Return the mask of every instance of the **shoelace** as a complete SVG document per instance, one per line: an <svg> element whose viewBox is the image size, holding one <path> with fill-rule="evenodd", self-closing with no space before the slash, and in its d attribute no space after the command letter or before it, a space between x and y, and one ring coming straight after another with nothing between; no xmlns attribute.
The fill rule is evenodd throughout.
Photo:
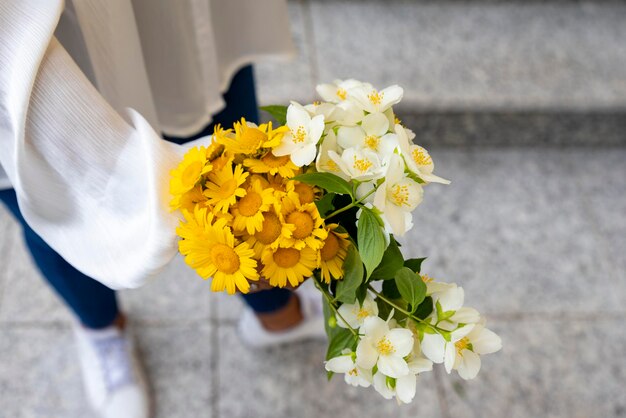
<svg viewBox="0 0 626 418"><path fill-rule="evenodd" d="M91 340L98 357L102 369L104 382L108 393L113 392L121 387L133 382L126 340L118 335L110 337Z"/></svg>

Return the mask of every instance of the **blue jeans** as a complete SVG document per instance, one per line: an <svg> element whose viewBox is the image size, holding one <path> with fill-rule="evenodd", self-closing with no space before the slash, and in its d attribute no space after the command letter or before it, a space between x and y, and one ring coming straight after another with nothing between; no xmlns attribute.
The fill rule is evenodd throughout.
<svg viewBox="0 0 626 418"><path fill-rule="evenodd" d="M90 328L101 328L111 325L119 313L119 309L115 292L97 281L85 275L73 267L51 248L27 224L20 212L14 190L1 190L0 199L22 226L25 241L35 263L43 276L84 325ZM214 125L218 123L226 127L243 117L250 121L258 122L258 116L252 67L248 66L240 70L234 77L228 90L224 95L227 107L214 117L213 123L200 132L188 138L165 137L165 139L180 144L212 133ZM252 294L242 295L246 303L257 312L270 312L284 307L290 299L291 292L285 289L272 289Z"/></svg>

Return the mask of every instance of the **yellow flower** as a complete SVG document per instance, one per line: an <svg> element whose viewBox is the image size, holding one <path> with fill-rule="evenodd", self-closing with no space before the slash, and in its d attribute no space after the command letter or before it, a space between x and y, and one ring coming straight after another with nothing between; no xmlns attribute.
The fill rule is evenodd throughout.
<svg viewBox="0 0 626 418"><path fill-rule="evenodd" d="M328 233L324 228L324 222L319 213L317 208L314 203L307 203L301 204L297 193L293 192L288 192L286 196L281 199L280 206L280 211L286 223L295 226L289 244L299 249L308 246L315 250L321 249L323 242L327 237Z"/></svg>
<svg viewBox="0 0 626 418"><path fill-rule="evenodd" d="M224 130L219 127L215 128L215 137L217 142L224 145L228 151L234 154L243 154L250 155L255 154L260 148L271 148L277 146L280 142L282 137L287 129L283 127L273 130L271 122L267 124L263 124L259 126L242 118L240 122L234 122L234 132L231 130Z"/></svg>
<svg viewBox="0 0 626 418"><path fill-rule="evenodd" d="M324 242L324 244L319 253L320 259L320 266L323 280L329 284L332 278L338 280L344 277L343 264L347 254L347 249L351 244L348 238L348 234L335 231L339 224L331 224L327 226L328 235Z"/></svg>
<svg viewBox="0 0 626 418"><path fill-rule="evenodd" d="M235 165L233 170L233 164L227 164L224 168L218 171L213 171L209 173L208 180L204 193L209 199L208 203L214 206L214 212L227 212L230 206L236 203L237 197L242 197L246 194L245 189L240 187L245 181L249 174L245 173L241 165Z"/></svg>
<svg viewBox="0 0 626 418"><path fill-rule="evenodd" d="M185 209L182 210L185 220L180 222L179 226L176 230L178 236L184 240L179 241L179 245L182 254L183 248L187 251L192 239L204 239L207 237L206 232L206 228L212 224L215 218L212 212L208 208L197 206L189 211Z"/></svg>
<svg viewBox="0 0 626 418"><path fill-rule="evenodd" d="M266 247L277 248L280 244L287 245L287 240L291 237L294 226L286 223L280 214L272 207L267 211L262 213L263 217L262 228L247 238L246 241L254 251L256 259L260 259L262 254Z"/></svg>
<svg viewBox="0 0 626 418"><path fill-rule="evenodd" d="M309 247L305 247L300 249L279 247L274 249L269 247L264 250L262 257L262 261L263 265L262 276L269 280L271 286L285 287L288 281L293 287L304 281L305 277L310 277L317 266L317 252Z"/></svg>
<svg viewBox="0 0 626 418"><path fill-rule="evenodd" d="M192 189L201 178L202 175L207 173L212 170L212 166L208 161L207 147L193 147L184 155L183 159L175 169L171 170L170 193L176 198L172 203L173 209L178 202L177 197Z"/></svg>
<svg viewBox="0 0 626 418"><path fill-rule="evenodd" d="M321 197L321 191L319 188L300 182L296 181L292 181L294 185L293 189L298 195L299 199L301 203L312 203L320 197Z"/></svg>
<svg viewBox="0 0 626 418"><path fill-rule="evenodd" d="M249 234L253 234L257 231L261 230L264 219L263 212L267 211L271 205L275 202L274 195L274 190L270 188L263 188L260 180L256 180L246 189L246 195L240 198L236 204L231 207L231 213L234 217L233 224L233 229L238 232L245 231Z"/></svg>
<svg viewBox="0 0 626 418"><path fill-rule="evenodd" d="M272 175L278 174L286 178L294 177L299 172L299 168L292 162L289 155L281 156L276 156L270 151L268 151L259 158L248 158L243 161L244 165L253 173L268 173Z"/></svg>
<svg viewBox="0 0 626 418"><path fill-rule="evenodd" d="M183 194L174 197L171 202L170 205L172 209L181 209L193 212L196 205L206 206L208 202L206 197L203 193L202 185L198 184L190 190Z"/></svg>
<svg viewBox="0 0 626 418"><path fill-rule="evenodd" d="M260 278L256 269L257 263L254 259L254 251L245 243L236 244L234 237L225 219L219 219L212 225L206 223L198 234L190 234L178 243L180 251L185 257L186 263L196 270L199 275L205 279L212 277L211 290L217 292L226 290L230 294L234 294L237 289L246 294L250 288L249 280L255 281ZM203 219L197 219L198 227Z"/></svg>

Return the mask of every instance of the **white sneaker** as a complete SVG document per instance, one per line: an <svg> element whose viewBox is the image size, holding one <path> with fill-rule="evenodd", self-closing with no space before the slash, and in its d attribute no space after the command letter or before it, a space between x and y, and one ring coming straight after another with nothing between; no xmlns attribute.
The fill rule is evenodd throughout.
<svg viewBox="0 0 626 418"><path fill-rule="evenodd" d="M238 332L241 339L246 345L252 348L262 348L290 343L308 339L326 339L326 335L324 325L324 319L322 305L322 296L313 286L312 280L306 280L295 292L299 299L303 320L299 324L292 328L282 331L272 332L265 329L254 313L249 307L245 307L238 324Z"/></svg>
<svg viewBox="0 0 626 418"><path fill-rule="evenodd" d="M133 342L128 330L123 331L113 325L104 329L92 330L77 325L74 327L82 370L83 378L88 398L94 410L103 418L148 418L150 413L149 400L145 377L135 351Z"/></svg>

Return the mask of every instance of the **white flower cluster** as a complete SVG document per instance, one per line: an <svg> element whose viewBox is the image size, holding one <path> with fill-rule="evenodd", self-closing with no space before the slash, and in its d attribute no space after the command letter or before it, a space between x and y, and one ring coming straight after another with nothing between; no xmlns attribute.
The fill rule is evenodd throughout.
<svg viewBox="0 0 626 418"><path fill-rule="evenodd" d="M370 84L351 79L346 81L337 80L332 84L322 84L316 87L318 92L325 101L303 106L293 101L287 111L287 126L289 130L283 138L282 143L272 151L277 156L290 155L293 163L300 167L309 165L314 162L318 171L331 173L358 184L357 193L369 207L374 207L380 214L388 233L401 236L412 227L412 212L422 201L424 185L433 182L446 184L450 182L433 174L434 165L431 157L423 147L413 144L415 134L396 119L392 106L400 102L404 90L396 84L379 91Z"/></svg>
<svg viewBox="0 0 626 418"><path fill-rule="evenodd" d="M355 351L345 349L341 355L327 361L325 366L328 371L345 374L345 381L353 386L372 387L386 399L395 397L398 403L410 403L415 396L417 376L423 372L432 370L433 363L444 363L447 373L456 370L462 379L473 379L477 374L481 365L480 356L498 351L502 346L500 337L485 327L485 321L475 309L462 306L464 301L464 290L455 284L436 282L424 275L427 286L427 295L433 299L434 311L422 321L407 317L395 320L393 311L387 320L380 318L377 302L368 294L362 304L344 304L338 308L338 326L358 330L359 340Z"/></svg>

